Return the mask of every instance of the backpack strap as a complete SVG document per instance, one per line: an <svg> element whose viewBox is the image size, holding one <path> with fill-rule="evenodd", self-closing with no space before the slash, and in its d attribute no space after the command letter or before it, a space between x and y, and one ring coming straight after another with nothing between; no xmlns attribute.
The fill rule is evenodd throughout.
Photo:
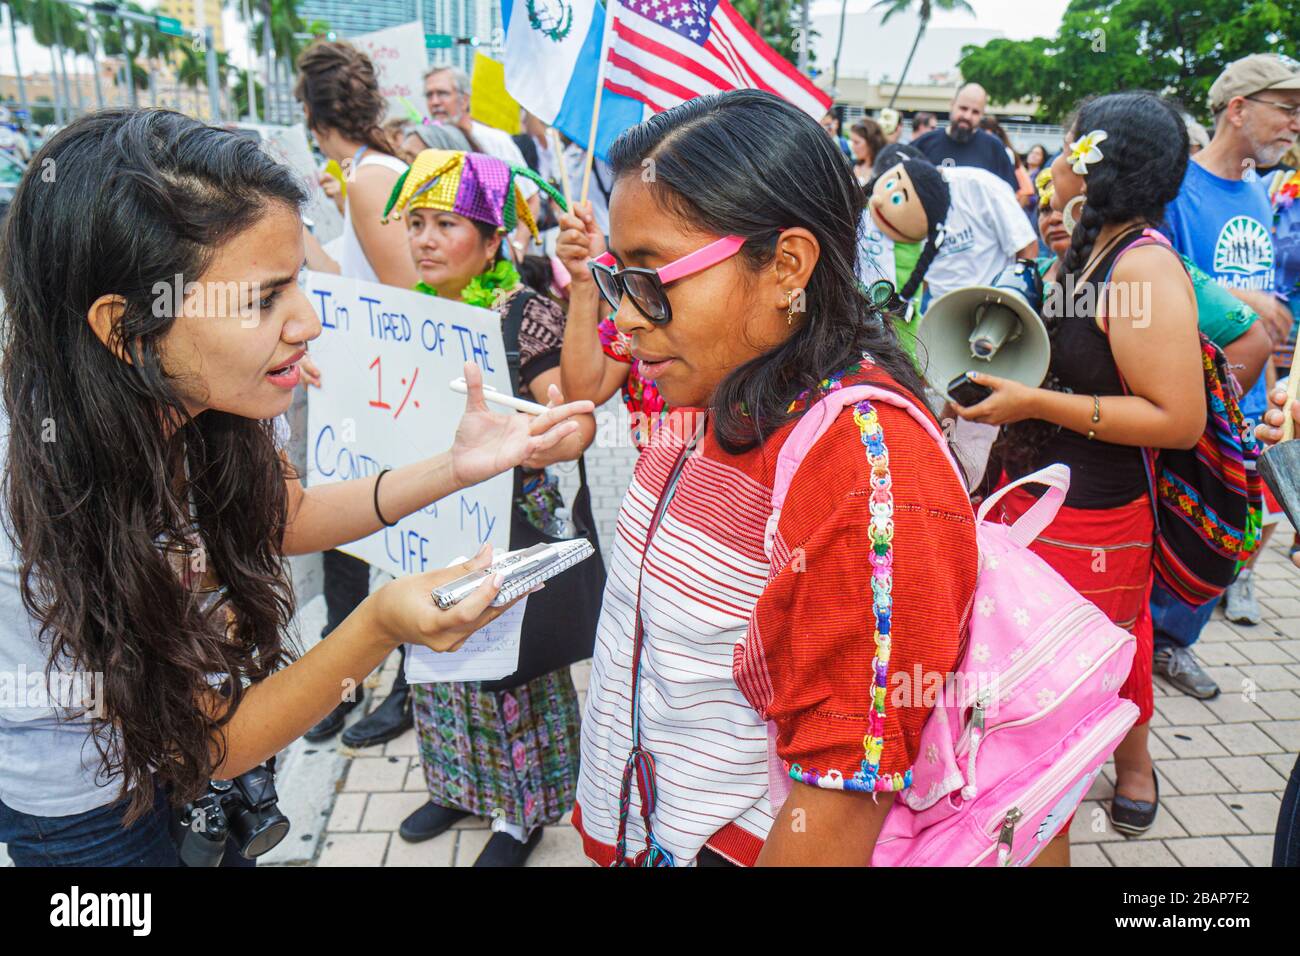
<svg viewBox="0 0 1300 956"><path fill-rule="evenodd" d="M1181 265L1181 257L1178 257L1169 240L1158 230L1149 227L1142 230L1141 234L1132 241L1118 250L1115 254L1105 274L1099 287L1103 290L1110 284L1114 270L1120 259L1127 252L1138 247L1155 244L1163 245L1176 255ZM1102 321L1102 331L1109 335L1109 325L1108 318L1105 314L1105 306L1106 298L1103 294L1098 301L1099 317Z"/></svg>
<svg viewBox="0 0 1300 956"><path fill-rule="evenodd" d="M1010 537L1017 547L1026 548L1052 523L1064 501L1070 485L1070 470L1067 465L1056 463L1021 478L1002 487L982 502L977 514L977 522L983 522L998 502L1015 489L1028 484L1044 484L1049 489L1011 526Z"/></svg>
<svg viewBox="0 0 1300 956"><path fill-rule="evenodd" d="M965 486L963 474L948 448L945 438L931 417L913 401L893 390L873 385L860 384L834 389L809 408L795 425L778 455L772 493L772 512L767 521L764 538L764 552L771 563L776 532L785 498L800 463L819 438L829 429L843 409L865 401L893 406L904 410L937 442L961 484ZM774 721L767 720L769 803L775 814L790 794L792 774L812 785L842 789L900 790L910 783L910 769L906 779L884 781L873 774L867 779L846 781L838 771L829 771L825 778L814 778L796 765L787 773L777 751L777 728ZM881 724L876 729L883 733L883 683L876 698L879 705L872 717ZM879 742L867 749L864 771L868 763L879 764ZM879 644L872 671L881 670L887 665L887 656L882 660ZM882 620L877 606L877 634L888 634L888 622ZM892 566L892 548L885 558ZM881 459L887 462L888 456L886 451Z"/></svg>
<svg viewBox="0 0 1300 956"><path fill-rule="evenodd" d="M776 531L784 501L798 467L810 449L834 423L838 415L844 408L865 400L880 404L887 404L905 411L937 442L964 488L965 479L948 446L946 439L929 414L911 400L893 390L869 384L859 384L834 389L806 411L785 441L777 458L771 499L773 511L768 520L764 538L765 555L771 560Z"/></svg>
<svg viewBox="0 0 1300 956"><path fill-rule="evenodd" d="M1168 238L1156 229L1145 228L1139 236L1116 253L1100 287L1103 291L1109 284L1115 268L1120 258L1131 249L1146 245L1157 244L1163 245L1176 255L1178 262L1182 265L1181 257L1177 256ZM1159 537L1160 519L1156 477L1158 468L1157 461L1157 453L1152 449L1141 445L1139 450L1143 460L1147 477L1148 491L1155 524L1156 534ZM1102 294L1098 300L1098 315L1101 320L1101 327L1109 342L1109 322L1105 312L1106 295ZM1125 395L1133 394L1126 381L1117 361L1115 365L1121 387Z"/></svg>

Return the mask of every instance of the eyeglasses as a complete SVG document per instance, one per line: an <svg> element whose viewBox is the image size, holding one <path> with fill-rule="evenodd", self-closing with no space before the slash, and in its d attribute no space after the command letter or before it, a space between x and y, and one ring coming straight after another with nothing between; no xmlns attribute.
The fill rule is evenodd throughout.
<svg viewBox="0 0 1300 956"><path fill-rule="evenodd" d="M1291 106L1273 101L1252 96L1245 96L1243 98L1251 101L1270 106L1288 115L1292 122L1300 121L1300 105L1295 106Z"/></svg>
<svg viewBox="0 0 1300 956"><path fill-rule="evenodd" d="M667 324L672 318L671 306L664 288L668 284L703 271L735 255L747 241L742 237L732 235L719 239L658 269L634 267L618 268L616 258L609 252L587 263L603 299L617 311L625 294L648 320L657 325Z"/></svg>

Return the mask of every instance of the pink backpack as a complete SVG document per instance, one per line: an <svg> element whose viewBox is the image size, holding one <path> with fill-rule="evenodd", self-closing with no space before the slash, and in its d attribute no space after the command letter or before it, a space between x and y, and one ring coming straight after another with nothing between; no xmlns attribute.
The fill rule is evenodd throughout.
<svg viewBox="0 0 1300 956"><path fill-rule="evenodd" d="M1138 706L1117 696L1134 657L1135 639L1081 595L1028 547L1055 518L1069 485L1069 468L1054 464L999 491L982 504L977 515L980 568L964 657L923 729L910 787L897 796L877 841L872 861L875 866L1023 866L1032 860L1073 814L1108 758L1137 719ZM770 559L781 507L800 461L845 407L865 401L901 407L938 442L961 481L961 472L931 417L900 394L872 385L855 385L835 389L801 418L784 444L777 461L765 546ZM1010 527L984 520L1008 491L1029 482L1049 486L1044 496ZM769 797L775 810L790 792L790 778L775 751L775 726L769 721Z"/></svg>

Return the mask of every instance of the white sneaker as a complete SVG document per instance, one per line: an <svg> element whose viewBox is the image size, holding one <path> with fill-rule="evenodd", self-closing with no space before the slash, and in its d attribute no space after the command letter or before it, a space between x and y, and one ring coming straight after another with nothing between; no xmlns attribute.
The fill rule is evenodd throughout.
<svg viewBox="0 0 1300 956"><path fill-rule="evenodd" d="M1257 626L1262 620L1262 610L1255 595L1252 569L1245 569L1240 574L1236 581L1225 590L1225 615L1230 622Z"/></svg>

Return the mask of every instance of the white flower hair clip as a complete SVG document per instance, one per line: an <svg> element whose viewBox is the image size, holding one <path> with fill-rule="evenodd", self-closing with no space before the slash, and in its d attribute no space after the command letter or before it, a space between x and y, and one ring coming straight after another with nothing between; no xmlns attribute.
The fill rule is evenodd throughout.
<svg viewBox="0 0 1300 956"><path fill-rule="evenodd" d="M1100 162L1105 157L1097 146L1108 138L1106 131L1098 129L1088 133L1077 140L1073 146L1070 154L1071 168L1077 175L1087 176L1089 164Z"/></svg>

